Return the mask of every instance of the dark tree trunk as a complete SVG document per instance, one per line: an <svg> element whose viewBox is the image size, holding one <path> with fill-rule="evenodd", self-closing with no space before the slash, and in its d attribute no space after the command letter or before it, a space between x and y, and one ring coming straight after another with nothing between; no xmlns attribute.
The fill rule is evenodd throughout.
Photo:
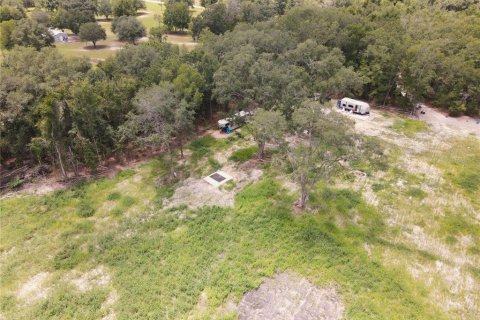
<svg viewBox="0 0 480 320"><path fill-rule="evenodd" d="M265 145L265 141L264 143L263 141L258 143L258 152L257 157L259 160L263 160L264 158L265 151L264 153Z"/></svg>
<svg viewBox="0 0 480 320"><path fill-rule="evenodd" d="M176 174L174 168L173 150L169 142L167 145L167 147L169 155L169 161L170 173L170 177L169 177L172 182L176 177Z"/></svg>
<svg viewBox="0 0 480 320"><path fill-rule="evenodd" d="M64 179L68 179L68 175L67 175L65 167L63 161L59 146L57 145L59 144L55 143L54 142L55 148L59 162L60 167L62 174L64 178Z"/></svg>
<svg viewBox="0 0 480 320"><path fill-rule="evenodd" d="M306 208L306 204L308 199L308 193L307 189L305 185L302 185L301 188L301 196L299 200L299 207L303 210L307 209Z"/></svg>
<svg viewBox="0 0 480 320"><path fill-rule="evenodd" d="M181 157L181 159L184 159L183 144L183 140L181 137L179 140L179 145Z"/></svg>

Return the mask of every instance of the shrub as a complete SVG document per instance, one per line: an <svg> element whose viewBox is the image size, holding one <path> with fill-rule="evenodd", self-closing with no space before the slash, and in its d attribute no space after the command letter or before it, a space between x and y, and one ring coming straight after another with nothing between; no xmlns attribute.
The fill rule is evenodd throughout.
<svg viewBox="0 0 480 320"><path fill-rule="evenodd" d="M17 176L15 178L8 182L7 186L11 189L14 189L20 186L23 182L24 181Z"/></svg>
<svg viewBox="0 0 480 320"><path fill-rule="evenodd" d="M462 115L463 113L467 111L465 104L457 104L450 107L449 106L448 112L450 116L454 117L458 117Z"/></svg>
<svg viewBox="0 0 480 320"><path fill-rule="evenodd" d="M192 161L196 161L200 159L208 153L209 153L211 148L215 145L216 141L216 139L211 136L205 136L191 142L188 146L189 149L192 150Z"/></svg>
<svg viewBox="0 0 480 320"><path fill-rule="evenodd" d="M122 178L128 178L133 176L134 174L135 176L135 171L131 169L126 169L128 170L124 170L118 173L117 177Z"/></svg>
<svg viewBox="0 0 480 320"><path fill-rule="evenodd" d="M136 199L130 196L126 196L122 199L121 203L123 207L127 208L133 205L136 201Z"/></svg>
<svg viewBox="0 0 480 320"><path fill-rule="evenodd" d="M114 201L112 200L117 200L121 198L121 194L118 192L112 192L114 193L110 193L107 197L107 200Z"/></svg>
<svg viewBox="0 0 480 320"><path fill-rule="evenodd" d="M119 207L116 207L111 210L111 214L115 216L119 216L123 214L124 210L123 209Z"/></svg>
<svg viewBox="0 0 480 320"><path fill-rule="evenodd" d="M94 215L95 211L95 210L89 203L85 201L81 201L79 205L78 206L78 215L82 217L90 217Z"/></svg>
<svg viewBox="0 0 480 320"><path fill-rule="evenodd" d="M209 157L208 159L208 163L209 163L213 171L219 170L222 166L221 165L217 160L212 157Z"/></svg>
<svg viewBox="0 0 480 320"><path fill-rule="evenodd" d="M244 149L239 149L233 152L231 156L230 155L229 160L236 162L244 162L251 159L252 158L256 155L258 151L258 147L256 146L251 146L253 147L242 148Z"/></svg>
<svg viewBox="0 0 480 320"><path fill-rule="evenodd" d="M81 258L81 253L77 244L68 243L55 256L53 260L53 265L55 269L70 269L76 266L80 262Z"/></svg>

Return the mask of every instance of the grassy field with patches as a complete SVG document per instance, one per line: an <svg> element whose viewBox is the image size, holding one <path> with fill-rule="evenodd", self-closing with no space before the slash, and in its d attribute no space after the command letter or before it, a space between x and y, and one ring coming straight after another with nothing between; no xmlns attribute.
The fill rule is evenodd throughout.
<svg viewBox="0 0 480 320"><path fill-rule="evenodd" d="M0 218L2 222L0 237L0 314L7 319L98 319L109 316L118 319L237 319L235 306L246 292L258 287L266 278L285 271L292 271L305 277L319 287L334 286L345 303L345 319L478 319L480 242L478 162L480 158L480 145L474 137L451 138L441 147L430 145L429 131L408 129L408 136L427 145L421 151L407 149L376 137L371 140L385 148L385 157L375 162L355 164L369 174L365 177L343 176L333 183L318 183L310 197L308 213L301 215L291 213L298 192L283 181L288 173L269 162L256 164L263 173L260 179L241 188L235 195L233 207L202 207L191 209L184 205L165 207L165 203L174 193L179 184L166 184L168 171L161 157L121 172L114 178L89 181L68 189L44 195L21 194L0 199ZM186 148L187 159L177 164L183 178L197 179L221 167L242 168L253 161L256 150L248 134L239 133L220 140L206 136L192 142ZM399 131L386 122L384 126L393 135L405 137L403 129ZM225 188L230 192L239 187L233 183ZM407 120L394 116L394 122ZM201 296L206 297L200 306Z"/></svg>

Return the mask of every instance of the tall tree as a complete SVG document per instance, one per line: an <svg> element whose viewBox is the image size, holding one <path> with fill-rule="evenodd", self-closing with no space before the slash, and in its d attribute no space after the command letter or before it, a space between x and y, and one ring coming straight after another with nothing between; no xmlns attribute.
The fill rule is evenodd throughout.
<svg viewBox="0 0 480 320"><path fill-rule="evenodd" d="M180 98L171 84L165 83L140 90L136 96L135 103L137 109L135 113L131 113L127 121L120 129L120 136L121 141L132 141L140 145L153 145L160 146L166 149L169 155L170 179L174 179L176 175L174 164L175 141L182 140L184 134L190 130L193 119L193 111L189 108L185 100Z"/></svg>
<svg viewBox="0 0 480 320"><path fill-rule="evenodd" d="M5 5L0 5L0 22L12 20L19 20L23 18L25 18L25 13L21 10L20 9L13 6Z"/></svg>
<svg viewBox="0 0 480 320"><path fill-rule="evenodd" d="M108 21L109 16L111 16L113 12L112 7L111 1L109 0L100 0L98 3L98 5L97 10L99 14L105 16L105 17Z"/></svg>
<svg viewBox="0 0 480 320"><path fill-rule="evenodd" d="M180 97L184 99L189 105L190 109L197 110L200 106L203 100L203 93L205 86L205 81L201 74L193 67L187 64L182 64L178 69L177 77L173 81L174 89L179 93Z"/></svg>
<svg viewBox="0 0 480 320"><path fill-rule="evenodd" d="M71 125L71 119L70 114L65 102L64 97L66 92L65 88L61 88L54 91L50 92L43 100L39 108L40 119L37 125L40 129L41 135L52 147L53 154L55 155L51 157L57 159L63 178L68 179L68 170L66 162L66 157L68 146L68 131Z"/></svg>
<svg viewBox="0 0 480 320"><path fill-rule="evenodd" d="M307 101L293 112L292 121L295 128L295 137L285 144L282 161L292 170L292 175L300 187L301 194L297 204L302 210L306 209L308 198L313 186L321 179L327 180L339 170L344 168L345 161L354 155L355 145L355 135L352 134L352 125L351 120L340 114L332 110L330 106L318 104L317 102Z"/></svg>
<svg viewBox="0 0 480 320"><path fill-rule="evenodd" d="M112 23L112 31L117 34L118 39L121 41L128 41L133 43L131 44L135 44L136 40L146 35L146 31L144 26L135 17L127 16L122 16L114 19Z"/></svg>
<svg viewBox="0 0 480 320"><path fill-rule="evenodd" d="M185 2L175 2L167 5L163 17L163 23L171 30L183 30L187 28L191 20L191 17L188 6Z"/></svg>
<svg viewBox="0 0 480 320"><path fill-rule="evenodd" d="M141 0L113 0L112 6L112 10L113 14L116 17L127 16L136 16L137 10L143 8L145 8L145 3Z"/></svg>
<svg viewBox="0 0 480 320"><path fill-rule="evenodd" d="M96 42L99 40L105 40L106 38L106 34L105 29L95 22L90 22L84 24L80 26L79 36L82 41L91 41L93 44L94 48L96 48Z"/></svg>
<svg viewBox="0 0 480 320"><path fill-rule="evenodd" d="M13 20L8 20L10 21L5 21L0 23L0 49L5 50L11 49L16 44L13 42L12 35L13 31L14 31L16 26L16 22Z"/></svg>
<svg viewBox="0 0 480 320"><path fill-rule="evenodd" d="M51 46L54 42L53 36L49 32L46 26L38 23L30 19L23 19L18 21L16 26L11 35L11 40L14 45L17 45L29 47L33 47L38 50L42 49L40 48Z"/></svg>
<svg viewBox="0 0 480 320"><path fill-rule="evenodd" d="M247 128L251 132L254 139L258 145L258 151L257 158L260 160L264 159L265 153L265 146L267 142L277 142L281 141L287 129L287 123L285 117L278 111L270 111L262 109L257 109Z"/></svg>

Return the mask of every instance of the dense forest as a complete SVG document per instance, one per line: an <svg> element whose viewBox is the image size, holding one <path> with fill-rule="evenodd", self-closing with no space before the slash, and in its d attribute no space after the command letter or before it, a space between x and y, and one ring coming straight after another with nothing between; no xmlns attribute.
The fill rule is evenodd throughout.
<svg viewBox="0 0 480 320"><path fill-rule="evenodd" d="M46 29L51 26L67 28L76 33L81 32L82 24L94 22L95 14L113 15L120 26L143 5L138 1L98 1L56 0L28 1L2 0L0 9L2 50L0 94L0 145L1 161L17 165L27 161L43 164L52 164L61 169L64 176L85 166L93 170L110 155L130 152L138 147L160 145L172 153L194 132L194 124L211 118L215 112L233 113L239 110L261 108L278 111L289 119L296 106L314 98L324 101L343 96L363 98L379 106L392 105L409 111L420 101L446 110L454 117L463 114L475 116L480 112L480 4L474 0L422 0L400 1L340 0L323 3L277 0L202 2L206 9L199 15L188 19L180 12L193 3L180 6L174 1L168 4L170 22L166 29L183 29L187 26L199 45L189 52L162 40L163 26L157 27L159 36L151 36L148 42L125 47L112 57L93 66L87 59L67 58L57 51ZM124 26L126 31L136 28L134 20Z"/></svg>

